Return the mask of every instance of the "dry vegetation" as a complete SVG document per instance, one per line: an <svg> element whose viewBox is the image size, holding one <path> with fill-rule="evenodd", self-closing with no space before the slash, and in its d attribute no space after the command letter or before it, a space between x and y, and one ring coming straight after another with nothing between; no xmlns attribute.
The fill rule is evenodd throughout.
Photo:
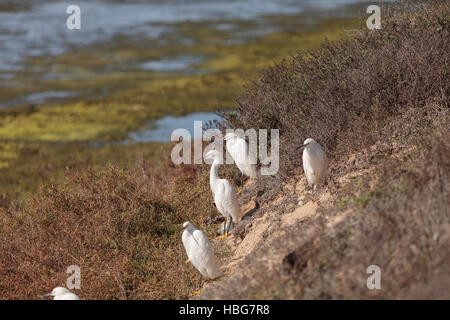
<svg viewBox="0 0 450 320"><path fill-rule="evenodd" d="M247 219L238 230L235 244L249 236L260 216L268 216L263 221L267 227L255 249L236 268L236 273L207 290L202 298L299 298L303 299L380 298L449 298L450 224L450 186L449 77L449 28L450 4L443 2L426 2L419 5L403 7L383 14L383 29L379 31L360 31L350 40L327 44L306 56L300 54L290 63L286 62L266 71L238 102L238 113L225 115L234 127L280 128L282 139L280 154L282 167L279 177L260 181L248 195L248 199L260 194L268 206ZM330 178L326 186L315 195L306 190L304 180L299 194L293 190L281 201L272 201L282 193L267 192L281 189L281 181L288 181L295 186L302 174L299 152L294 148L309 136L316 138L327 150L330 160ZM316 215L301 220L285 228L280 222L298 207L298 200L311 201L319 205ZM373 264L380 265L382 272L382 290L374 292L366 289L366 268ZM331 195L325 204L319 200L326 194ZM297 173L296 179L288 179Z"/></svg>
<svg viewBox="0 0 450 320"><path fill-rule="evenodd" d="M82 273L82 298L99 299L138 299L183 298L188 296L198 277L193 267L184 265L185 254L180 242L180 235L177 231L182 222L189 220L210 232L209 224L218 223L218 216L212 209L207 172L192 167L168 168L156 174L148 164L140 163L135 170L124 170L114 167L104 170L67 171L65 184L45 186L23 211L16 210L13 206L0 211L0 296L5 299L34 298L57 285L64 285L67 277L65 270L70 265L79 265Z"/></svg>
<svg viewBox="0 0 450 320"><path fill-rule="evenodd" d="M328 205L319 207L317 216L264 234L269 241L262 241L236 268L234 274L221 280L206 291L205 298L449 298L450 224L449 206L450 202L449 61L449 28L450 6L447 2L429 2L383 13L383 29L379 31L360 31L350 40L326 44L318 50L266 70L238 101L237 113L225 115L231 126L241 128L280 128L281 135L279 176L263 179L244 191L243 201L258 197L261 208L245 218L242 226L234 231L240 240L248 236L253 220L275 210L272 226L297 207L298 197L315 202L324 192L331 195ZM81 298L123 299L186 298L195 286L198 275L192 267L184 265L185 256L176 227L188 219L213 236L220 216L213 210L207 171L203 168L167 166L156 174L147 163L139 163L133 171L113 167L107 170L68 171L65 184L46 186L23 208L12 205L0 211L0 298L33 298L51 288L65 283L65 268L73 264L80 265L83 274ZM303 174L299 155L293 148L308 137L313 137L325 147L330 160L330 178L327 185L317 194L308 193L286 197L281 204L270 205L284 185L298 181ZM374 294L365 287L367 265L381 266L383 290ZM261 262L272 252L283 253L277 268L269 268ZM228 248L214 243L218 257L226 257ZM226 169L226 177L236 177L235 169ZM341 216L331 228L326 222ZM282 229L282 236L275 234Z"/></svg>

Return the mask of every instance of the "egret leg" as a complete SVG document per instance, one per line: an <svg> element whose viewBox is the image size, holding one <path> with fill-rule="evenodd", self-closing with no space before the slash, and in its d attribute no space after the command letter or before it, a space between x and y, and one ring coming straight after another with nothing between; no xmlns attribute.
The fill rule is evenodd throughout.
<svg viewBox="0 0 450 320"><path fill-rule="evenodd" d="M217 238L218 239L222 239L226 237L225 231L226 229L226 225L228 220L226 217L226 219L223 226L222 235Z"/></svg>
<svg viewBox="0 0 450 320"><path fill-rule="evenodd" d="M318 189L321 184L321 175L318 175L317 178L317 184L315 186L315 191L317 192Z"/></svg>
<svg viewBox="0 0 450 320"><path fill-rule="evenodd" d="M240 194L243 189L244 185L244 176L241 172L241 186L237 186L237 193Z"/></svg>
<svg viewBox="0 0 450 320"><path fill-rule="evenodd" d="M233 219L230 215L230 221L228 225L226 236L228 236L229 232L230 231Z"/></svg>
<svg viewBox="0 0 450 320"><path fill-rule="evenodd" d="M198 288L198 292L200 292L202 284L202 276L200 275L199 279Z"/></svg>
<svg viewBox="0 0 450 320"><path fill-rule="evenodd" d="M201 291L202 280L202 276L200 274L198 285L198 290L193 292L193 295L199 295Z"/></svg>

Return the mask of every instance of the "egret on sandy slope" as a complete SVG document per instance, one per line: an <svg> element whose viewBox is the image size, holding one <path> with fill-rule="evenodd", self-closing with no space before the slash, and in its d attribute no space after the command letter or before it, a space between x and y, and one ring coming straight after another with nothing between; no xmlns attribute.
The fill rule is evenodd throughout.
<svg viewBox="0 0 450 320"><path fill-rule="evenodd" d="M319 184L325 181L327 177L328 173L328 168L327 170L328 163L326 155L324 151L320 145L313 139L309 138L304 141L304 144L300 145L297 149L305 147L302 158L303 162L303 166L306 176L308 182L312 187L313 190L315 190Z"/></svg>
<svg viewBox="0 0 450 320"><path fill-rule="evenodd" d="M219 178L218 171L220 164L220 153L216 150L211 150L206 155L206 159L214 159L210 171L210 186L214 198L214 202L218 210L225 218L225 222L223 230L223 237L227 237L233 222L237 223L240 222L242 215L240 207L238 203L236 193L234 187L228 180ZM227 229L226 226L228 220L230 220Z"/></svg>
<svg viewBox="0 0 450 320"><path fill-rule="evenodd" d="M257 168L256 164L252 164L251 158L249 152L249 147L247 142L242 138L235 133L229 133L225 135L226 144L226 148L232 157L237 166L241 172L242 182L243 187L243 183L244 175L248 176L253 179L257 177Z"/></svg>
<svg viewBox="0 0 450 320"><path fill-rule="evenodd" d="M180 230L182 231L182 241L186 251L188 258L186 262L190 261L199 272L203 276L210 279L214 279L223 275L223 273L218 266L214 254L213 250L207 237L202 231L197 229L189 222L185 222ZM199 291L195 292L197 295L200 291L201 279L200 277L199 287Z"/></svg>
<svg viewBox="0 0 450 320"><path fill-rule="evenodd" d="M44 295L42 297L52 296L54 297L53 300L80 300L80 298L76 295L67 289L63 287L55 287L52 292Z"/></svg>

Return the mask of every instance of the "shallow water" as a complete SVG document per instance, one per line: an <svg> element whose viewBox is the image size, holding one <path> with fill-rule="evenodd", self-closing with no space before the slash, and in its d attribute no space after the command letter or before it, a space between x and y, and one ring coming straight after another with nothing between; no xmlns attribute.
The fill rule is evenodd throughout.
<svg viewBox="0 0 450 320"><path fill-rule="evenodd" d="M200 137L202 133L198 134L200 132L194 132L194 121L202 121L202 126L213 120L221 121L223 119L213 112L198 112L179 117L169 116L153 121L151 121L147 124L147 128L129 134L129 139L123 142L125 143L140 142L166 142L171 141L171 136L173 131L180 128L188 130L192 138Z"/></svg>
<svg viewBox="0 0 450 320"><path fill-rule="evenodd" d="M82 48L98 42L104 42L110 40L119 35L138 41L145 39L157 39L171 30L171 24L188 21L216 21L218 29L234 29L233 24L220 22L231 20L248 20L259 21L264 15L290 15L313 9L320 10L329 10L348 4L362 2L357 0L218 0L214 1L196 0L182 1L178 0L120 1L107 0L93 1L75 1L81 9L81 30L69 30L66 26L66 20L68 16L65 9L74 1L51 1L5 0L0 6L0 73L17 71L23 68L22 62L29 57L38 56L58 55L68 51ZM262 20L260 33L267 27ZM165 61L168 65L173 62ZM18 7L11 7L14 3ZM159 63L164 64L164 60Z"/></svg>
<svg viewBox="0 0 450 320"><path fill-rule="evenodd" d="M3 108L16 105L33 103L37 104L56 100L60 100L74 96L78 93L71 91L42 91L44 92L39 92L26 95L4 102L0 102L0 108Z"/></svg>
<svg viewBox="0 0 450 320"><path fill-rule="evenodd" d="M142 70L149 70L157 72L174 72L176 71L184 73L192 73L196 71L190 67L198 64L204 60L204 57L199 56L187 55L181 55L176 57L168 59L157 60L145 62L140 64L139 67Z"/></svg>

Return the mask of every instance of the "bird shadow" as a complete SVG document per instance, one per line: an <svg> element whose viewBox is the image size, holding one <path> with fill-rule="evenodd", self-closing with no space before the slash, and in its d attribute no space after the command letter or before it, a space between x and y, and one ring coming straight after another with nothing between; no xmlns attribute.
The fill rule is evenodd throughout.
<svg viewBox="0 0 450 320"><path fill-rule="evenodd" d="M251 218L257 211L260 207L260 206L259 202L255 200L255 205L254 207L243 214L243 220L247 220Z"/></svg>

